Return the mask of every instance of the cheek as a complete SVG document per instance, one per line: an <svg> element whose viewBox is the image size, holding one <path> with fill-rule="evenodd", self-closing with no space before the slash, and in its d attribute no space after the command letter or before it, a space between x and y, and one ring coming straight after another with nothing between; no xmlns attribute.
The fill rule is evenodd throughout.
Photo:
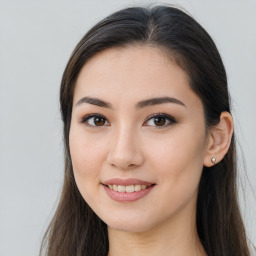
<svg viewBox="0 0 256 256"><path fill-rule="evenodd" d="M146 148L148 148L148 155L147 159L152 160L152 164L154 164L156 169L162 170L168 174L178 176L187 170L187 167L191 167L191 171L197 169L203 165L204 151L204 133L199 131L195 134L191 133L190 129L186 129L182 130L181 129L177 132L173 132L172 134L164 136L160 139L151 141L151 145L154 145L154 147L148 145Z"/></svg>
<svg viewBox="0 0 256 256"><path fill-rule="evenodd" d="M154 143L154 147L147 153L152 157L148 157L151 161L151 165L158 173L158 183L162 185L163 193L169 196L169 201L175 205L181 204L189 200L194 195L197 190L203 168L204 150L204 135L203 131L197 131L197 134L191 132L191 129L187 130L180 129L178 133L174 133L169 138L165 138L164 141L159 141Z"/></svg>
<svg viewBox="0 0 256 256"><path fill-rule="evenodd" d="M70 133L69 141L70 147L70 151L72 163L75 180L78 188L83 197L86 201L90 201L94 194L96 189L99 184L99 178L101 167L104 157L104 144L93 135L89 136L81 129L73 128L71 126Z"/></svg>
<svg viewBox="0 0 256 256"><path fill-rule="evenodd" d="M71 157L74 171L75 172L79 173L81 175L85 175L89 172L91 172L94 168L96 166L100 163L102 154L103 152L104 145L101 140L100 140L96 137L92 135L91 136L84 132L82 128L78 128L74 127L74 129L71 125L69 140Z"/></svg>
<svg viewBox="0 0 256 256"><path fill-rule="evenodd" d="M186 143L187 144L183 145L172 143L174 144L168 145L168 144L158 150L155 147L155 151L152 164L155 170L157 170L161 181L159 182L168 184L169 182L169 187L172 188L176 187L181 191L185 188L191 185L199 182L200 177L203 166L203 154L200 154L200 152Z"/></svg>

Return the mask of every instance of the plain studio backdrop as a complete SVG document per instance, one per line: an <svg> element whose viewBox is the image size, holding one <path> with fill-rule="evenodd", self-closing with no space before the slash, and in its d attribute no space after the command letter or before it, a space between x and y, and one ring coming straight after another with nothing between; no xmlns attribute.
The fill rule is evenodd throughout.
<svg viewBox="0 0 256 256"><path fill-rule="evenodd" d="M0 256L31 256L38 255L41 239L55 208L63 179L63 162L62 125L59 110L58 94L61 77L68 59L74 47L91 26L114 11L133 5L156 3L156 1L86 0L69 1L59 0L52 1L0 0ZM232 100L233 112L238 140L243 152L239 151L239 184L244 186L244 191L240 188L240 198L242 211L244 216L249 238L256 244L256 201L254 196L256 192L256 129L256 73L256 1L243 0L217 1L204 0L170 1L166 0L165 3L177 4L183 7L207 30L214 40L222 56L227 71Z"/></svg>

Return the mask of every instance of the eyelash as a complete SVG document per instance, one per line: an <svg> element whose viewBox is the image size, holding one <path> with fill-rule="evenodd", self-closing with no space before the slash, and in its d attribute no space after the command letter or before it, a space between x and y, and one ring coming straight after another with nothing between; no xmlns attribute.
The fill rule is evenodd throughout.
<svg viewBox="0 0 256 256"><path fill-rule="evenodd" d="M99 114L90 114L82 118L81 123L84 123L86 126L91 127L100 127L104 125L97 126L95 125L91 125L87 123L88 121L89 120L93 118L97 118L97 117L101 118L105 120L107 120L103 115Z"/></svg>
<svg viewBox="0 0 256 256"><path fill-rule="evenodd" d="M177 121L171 116L167 114L163 113L157 113L155 114L154 114L148 117L146 121L147 123L150 120L158 117L166 119L165 120L165 122L163 126L155 126L155 129L162 129L177 123ZM169 122L167 125L166 122Z"/></svg>
<svg viewBox="0 0 256 256"><path fill-rule="evenodd" d="M147 117L149 118L145 121L147 122L150 121L150 120L158 117L159 118L164 118L165 120L164 125L162 126L155 126L155 129L162 129L174 124L178 122L171 116L167 114L163 113L157 113ZM103 119L103 120L108 122L106 118L103 115L99 114L90 114L82 118L81 123L84 123L86 126L94 128L98 128L104 126L106 126L105 124L97 126L98 125L94 125L88 124L88 122L90 119L97 118L97 117ZM166 122L169 122L167 125ZM106 125L108 126L110 125ZM145 126L144 124L143 126Z"/></svg>

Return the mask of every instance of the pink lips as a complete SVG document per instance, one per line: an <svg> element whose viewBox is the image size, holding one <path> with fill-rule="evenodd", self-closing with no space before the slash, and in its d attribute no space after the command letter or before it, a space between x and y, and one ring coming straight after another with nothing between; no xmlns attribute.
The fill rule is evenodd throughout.
<svg viewBox="0 0 256 256"><path fill-rule="evenodd" d="M141 198L145 196L154 188L155 184L148 182L136 179L128 179L122 180L124 179L113 178L102 183L103 186L106 192L110 198L116 201L121 202L132 202L140 199ZM118 192L111 189L106 185L121 185L125 186L134 185L144 185L149 186L145 189L142 189L142 190L129 193L123 192Z"/></svg>
<svg viewBox="0 0 256 256"><path fill-rule="evenodd" d="M104 182L103 183L103 184L108 185L114 185L114 184L118 185L122 185L126 186L131 185L144 185L151 186L153 183L148 182L137 179L132 178L128 179L124 179L115 178L111 179L110 179Z"/></svg>

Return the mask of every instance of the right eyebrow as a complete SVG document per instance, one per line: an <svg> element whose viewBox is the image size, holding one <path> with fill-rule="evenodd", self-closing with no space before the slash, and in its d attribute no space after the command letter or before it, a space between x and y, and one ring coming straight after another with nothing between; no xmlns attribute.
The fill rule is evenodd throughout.
<svg viewBox="0 0 256 256"><path fill-rule="evenodd" d="M160 97L156 98L153 98L145 100L142 101L137 103L136 108L140 109L141 108L148 106L156 105L160 104L169 103L174 103L185 107L186 105L181 101L175 98L171 97Z"/></svg>
<svg viewBox="0 0 256 256"><path fill-rule="evenodd" d="M78 106L82 104L83 103L87 103L101 107L112 109L113 109L112 105L111 104L99 99L90 97L84 97L80 99L76 104L76 106Z"/></svg>

